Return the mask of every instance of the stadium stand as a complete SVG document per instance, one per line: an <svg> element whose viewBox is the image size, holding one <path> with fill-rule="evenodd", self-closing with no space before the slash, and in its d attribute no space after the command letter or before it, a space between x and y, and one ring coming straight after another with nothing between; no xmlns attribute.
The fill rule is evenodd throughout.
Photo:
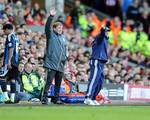
<svg viewBox="0 0 150 120"><path fill-rule="evenodd" d="M150 10L147 2L146 1L142 4L136 3L140 5L138 8L140 21L135 21L133 16L131 7L135 6L129 6L127 13L127 20L121 20L118 16L107 18L102 15L101 20L94 10L90 8L80 4L79 0L75 7L66 17L66 21L64 21L65 29L64 27L64 32L66 35L69 42L69 55L68 62L66 66L65 79L74 83L80 82L84 82L88 81L89 67L88 60L90 56L90 48L95 36L99 33L100 29L107 21L111 21L111 29L109 42L110 44L109 49L110 47L110 60L106 66L105 70L106 78L106 83L123 84L127 83L134 85L141 85L150 86L150 46L149 35L150 30L149 17ZM36 74L40 74L42 78L38 78L36 82L45 79L45 72L42 67L46 44L46 39L45 34L38 29L39 27L32 31L32 27L40 26L44 26L48 13L43 9L36 3L33 8L30 6L24 6L20 0L15 3L0 3L0 60L2 63L6 35L3 32L2 28L3 24L10 22L14 24L18 35L20 39L20 61L19 68L21 83L20 81L20 86L22 86L22 91L27 91L25 83L21 77L26 77L24 76L25 70L25 66L29 63L32 67L32 72L38 76L40 76ZM37 90L42 89L42 86ZM31 90L32 93L36 91Z"/></svg>

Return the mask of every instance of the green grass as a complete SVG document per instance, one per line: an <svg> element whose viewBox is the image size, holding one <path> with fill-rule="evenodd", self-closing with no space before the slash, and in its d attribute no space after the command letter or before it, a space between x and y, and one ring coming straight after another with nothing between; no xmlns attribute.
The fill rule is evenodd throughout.
<svg viewBox="0 0 150 120"><path fill-rule="evenodd" d="M86 106L31 106L22 107L22 106L17 107L13 106L1 106L0 109L0 120L150 120L150 107L146 106L103 106L96 107Z"/></svg>

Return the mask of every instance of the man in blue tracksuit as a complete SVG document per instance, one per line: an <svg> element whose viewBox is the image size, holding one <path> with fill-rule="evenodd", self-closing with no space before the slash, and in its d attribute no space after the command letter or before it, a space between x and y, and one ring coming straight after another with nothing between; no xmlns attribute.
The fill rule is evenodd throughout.
<svg viewBox="0 0 150 120"><path fill-rule="evenodd" d="M84 103L88 105L101 105L96 101L96 97L102 88L102 86L104 78L104 66L108 59L108 55L107 51L108 45L108 33L110 30L110 23L107 23L105 27L101 29L101 31L100 33L95 39L92 46L92 53L90 61L90 75L88 87L86 95L86 99L85 99Z"/></svg>

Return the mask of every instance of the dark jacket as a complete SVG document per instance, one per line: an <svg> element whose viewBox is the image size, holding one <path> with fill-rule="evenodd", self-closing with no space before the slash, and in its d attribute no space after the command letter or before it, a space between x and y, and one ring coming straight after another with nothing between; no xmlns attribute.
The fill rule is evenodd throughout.
<svg viewBox="0 0 150 120"><path fill-rule="evenodd" d="M127 14L127 18L130 19L136 20L135 21L139 19L140 15L139 7L136 7L132 5L130 6L129 7L126 14Z"/></svg>
<svg viewBox="0 0 150 120"><path fill-rule="evenodd" d="M108 37L104 35L106 34L102 33L98 35L95 39L93 43L92 50L92 54L91 59L95 59L99 60L103 62L107 62L108 60L108 54L107 50L108 46Z"/></svg>
<svg viewBox="0 0 150 120"><path fill-rule="evenodd" d="M45 53L44 67L58 71L63 72L64 72L64 66L67 59L67 41L64 35L63 34L59 34L52 30L54 29L51 29L51 24L53 17L51 16L49 16L47 22L46 21L45 31L47 39L46 54Z"/></svg>

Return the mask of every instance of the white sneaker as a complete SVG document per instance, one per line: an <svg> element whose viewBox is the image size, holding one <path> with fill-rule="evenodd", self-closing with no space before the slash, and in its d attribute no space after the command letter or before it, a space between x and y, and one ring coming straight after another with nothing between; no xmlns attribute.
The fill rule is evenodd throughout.
<svg viewBox="0 0 150 120"><path fill-rule="evenodd" d="M97 100L93 100L93 101L95 104L96 105L101 105Z"/></svg>
<svg viewBox="0 0 150 120"><path fill-rule="evenodd" d="M88 98L84 100L84 104L89 105L96 105L93 100L90 99Z"/></svg>
<svg viewBox="0 0 150 120"><path fill-rule="evenodd" d="M10 100L13 104L15 101L15 93L11 93L10 98Z"/></svg>
<svg viewBox="0 0 150 120"><path fill-rule="evenodd" d="M6 97L4 98L4 102L6 102L10 101L10 99Z"/></svg>

